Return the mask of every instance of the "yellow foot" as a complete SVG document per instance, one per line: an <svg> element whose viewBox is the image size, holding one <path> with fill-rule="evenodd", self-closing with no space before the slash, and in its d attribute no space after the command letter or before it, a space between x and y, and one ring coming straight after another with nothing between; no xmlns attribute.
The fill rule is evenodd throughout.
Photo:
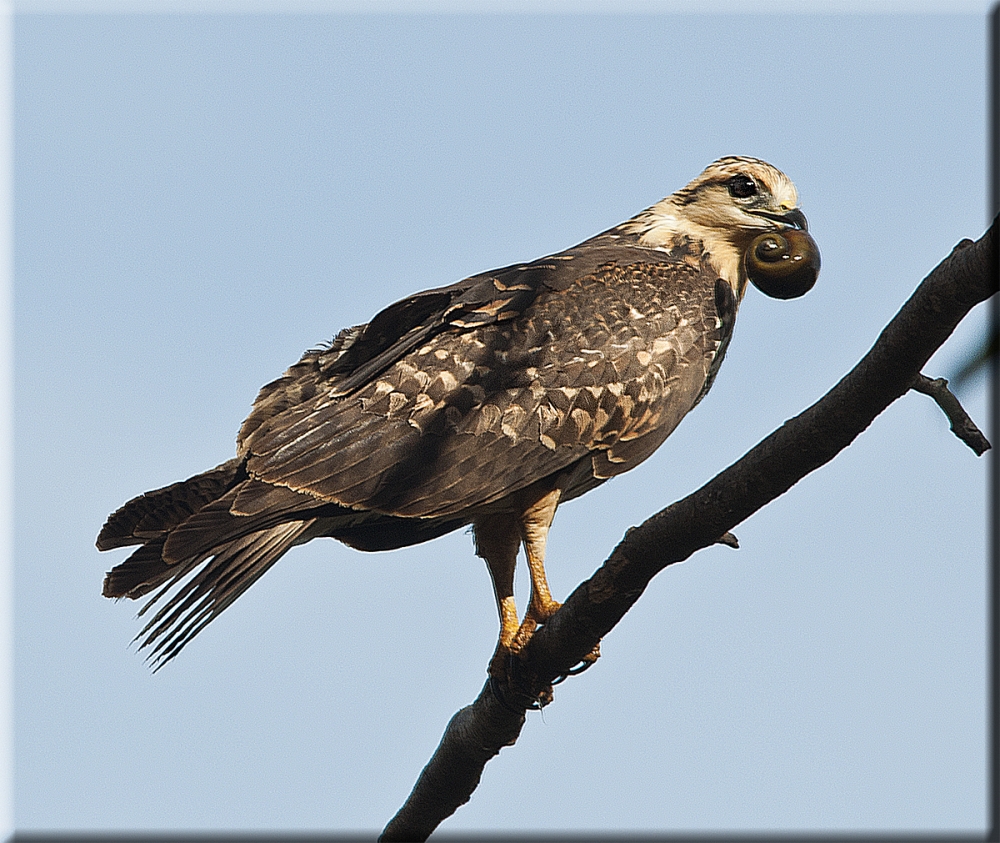
<svg viewBox="0 0 1000 843"><path fill-rule="evenodd" d="M562 604L552 599L543 604L530 606L524 618L511 642L511 650L515 653L520 653L528 643L538 627L546 622L558 611Z"/></svg>

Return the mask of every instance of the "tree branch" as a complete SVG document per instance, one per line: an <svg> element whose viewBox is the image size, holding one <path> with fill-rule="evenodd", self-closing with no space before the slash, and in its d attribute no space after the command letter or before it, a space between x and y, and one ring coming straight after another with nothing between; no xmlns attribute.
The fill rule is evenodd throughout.
<svg viewBox="0 0 1000 843"><path fill-rule="evenodd" d="M514 744L525 721L522 709L551 698L551 683L570 672L623 617L658 571L720 541L730 530L848 446L886 407L913 387L922 367L972 308L997 292L997 222L996 218L986 234L975 243L964 239L927 277L884 330L868 354L823 398L774 432L702 488L629 530L605 563L572 593L561 609L533 636L509 682L494 692L488 682L474 703L458 712L448 726L439 747L418 780L410 797L384 830L381 840L422 840L472 795L485 765L502 747Z"/></svg>
<svg viewBox="0 0 1000 843"><path fill-rule="evenodd" d="M915 391L925 394L933 398L949 420L951 429L959 439L967 444L979 457L992 446L968 415L957 398L948 388L948 381L944 378L931 379L922 374L918 374L911 387Z"/></svg>

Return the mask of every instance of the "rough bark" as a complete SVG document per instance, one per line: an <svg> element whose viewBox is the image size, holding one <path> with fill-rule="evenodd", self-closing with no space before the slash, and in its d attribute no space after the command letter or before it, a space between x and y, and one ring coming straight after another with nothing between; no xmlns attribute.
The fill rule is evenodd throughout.
<svg viewBox="0 0 1000 843"><path fill-rule="evenodd" d="M551 700L551 684L566 676L624 616L659 570L725 538L727 532L847 447L889 405L913 387L929 394L921 369L973 307L997 292L997 219L979 241L963 240L927 277L884 330L868 354L819 401L783 425L703 487L631 529L602 566L574 591L556 615L534 635L510 680L500 687L487 683L475 701L452 717L439 747L418 780L409 798L381 835L382 840L423 840L473 794L486 763L504 747L514 744L525 721L524 709ZM963 416L946 398L942 405L952 421Z"/></svg>

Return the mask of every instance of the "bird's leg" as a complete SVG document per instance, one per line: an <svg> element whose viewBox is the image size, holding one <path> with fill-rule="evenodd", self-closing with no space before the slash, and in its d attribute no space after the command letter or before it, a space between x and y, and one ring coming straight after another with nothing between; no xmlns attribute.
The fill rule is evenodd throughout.
<svg viewBox="0 0 1000 843"><path fill-rule="evenodd" d="M560 497L560 489L555 489L544 494L522 508L520 516L509 513L494 514L477 519L473 525L477 555L485 559L492 578L501 626L498 644L488 670L490 676L499 679L506 677L510 669L516 666L511 658L522 651L538 626L548 621L562 605L551 596L544 568L546 540ZM513 589L517 553L522 542L525 548L531 581L529 604L523 620L519 625ZM593 663L599 655L599 645L583 659L584 666L568 672L576 673Z"/></svg>
<svg viewBox="0 0 1000 843"><path fill-rule="evenodd" d="M539 624L544 624L562 605L552 598L547 581L544 566L545 551L548 531L553 520L560 496L560 489L553 489L523 510L519 523L521 538L524 545L531 581L531 590L529 604L525 617L513 639L511 649L516 653L523 649Z"/></svg>
<svg viewBox="0 0 1000 843"><path fill-rule="evenodd" d="M560 497L560 490L556 489L549 492L524 511L520 521L521 533L531 577L531 597L525 617L512 641L511 650L517 654L525 647L538 625L547 622L558 610L562 604L552 598L548 585L544 567L545 552L547 537ZM569 671L566 675L572 675L583 671L596 662L600 654L599 642L582 660L581 665Z"/></svg>
<svg viewBox="0 0 1000 843"><path fill-rule="evenodd" d="M499 641L488 671L491 676L500 676L504 673L506 660L511 654L513 641L519 629L518 616L513 590L516 560L521 539L517 518L510 513L484 517L476 521L473 526L477 555L484 559L491 574L500 621Z"/></svg>

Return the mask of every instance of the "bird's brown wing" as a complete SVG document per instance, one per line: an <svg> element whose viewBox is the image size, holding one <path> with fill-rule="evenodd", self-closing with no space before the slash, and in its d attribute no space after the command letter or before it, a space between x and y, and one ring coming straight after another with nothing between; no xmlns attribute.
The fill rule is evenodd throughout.
<svg viewBox="0 0 1000 843"><path fill-rule="evenodd" d="M384 311L325 361L320 351L302 373L257 400L262 406L279 394L301 393L305 397L262 419L249 418L240 440L250 477L347 507L413 518L455 518L592 456L595 476L606 477L628 469L653 451L697 400L722 337L715 305L715 277L706 267L630 248L590 248L496 271L400 303Z"/></svg>

